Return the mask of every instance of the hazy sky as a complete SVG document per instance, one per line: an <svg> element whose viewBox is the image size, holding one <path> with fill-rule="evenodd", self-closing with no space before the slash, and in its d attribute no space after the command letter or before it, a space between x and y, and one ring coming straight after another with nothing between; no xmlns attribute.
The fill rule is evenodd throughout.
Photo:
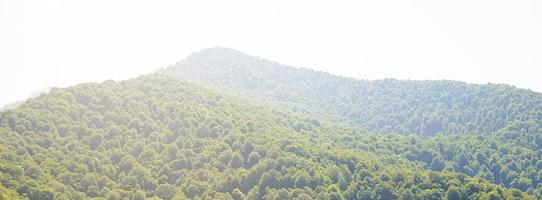
<svg viewBox="0 0 542 200"><path fill-rule="evenodd" d="M112 79L121 80L152 72L182 59L192 52L205 48L217 46L230 47L254 55L294 66L302 66L336 74L366 79L392 78L409 79L450 79L476 83L505 83L542 92L542 0L512 0L506 1L490 0L416 1L398 0L346 1L284 0L262 1L204 1L70 0L0 0L0 105L24 98L37 89L52 86L67 86L83 82Z"/></svg>

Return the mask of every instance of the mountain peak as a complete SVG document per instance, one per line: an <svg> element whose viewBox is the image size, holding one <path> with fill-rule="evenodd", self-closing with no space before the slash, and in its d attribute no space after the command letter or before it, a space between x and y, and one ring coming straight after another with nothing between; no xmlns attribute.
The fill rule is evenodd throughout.
<svg viewBox="0 0 542 200"><path fill-rule="evenodd" d="M216 57L231 57L246 56L250 56L238 50L232 48L224 47L210 47L212 48L208 48L202 49L193 53L189 55L186 59L189 59L195 57L207 57L211 56Z"/></svg>
<svg viewBox="0 0 542 200"><path fill-rule="evenodd" d="M283 65L281 65L275 62L250 55L238 50L226 47L213 47L200 50L189 55L183 60L178 62L174 65L158 71L159 74L189 74L194 75L193 71L198 71L200 76L214 76L212 75L220 76L225 74L234 75L243 72L242 74L253 76L255 72L262 75L262 71L268 72L272 74L276 69L285 69L290 67ZM195 76L190 79L200 79Z"/></svg>
<svg viewBox="0 0 542 200"><path fill-rule="evenodd" d="M205 48L198 51L196 52L205 53L209 53L226 52L231 52L242 53L242 52L236 49L231 48L227 47L217 46L215 47Z"/></svg>

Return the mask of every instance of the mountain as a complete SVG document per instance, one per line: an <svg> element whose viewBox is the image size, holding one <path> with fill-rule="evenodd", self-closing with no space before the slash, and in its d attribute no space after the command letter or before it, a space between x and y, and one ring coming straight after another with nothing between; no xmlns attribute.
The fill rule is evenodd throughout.
<svg viewBox="0 0 542 200"><path fill-rule="evenodd" d="M52 88L50 92L28 100L16 108L0 112L0 199L306 199L542 199L542 135L539 111L540 94L504 85L476 85L450 81L408 81L392 80L368 81L345 78L301 68L294 68L246 55L233 49L214 48L200 51L172 66L153 74L118 82L86 83L66 88Z"/></svg>
<svg viewBox="0 0 542 200"><path fill-rule="evenodd" d="M397 156L380 157L373 151L354 151L327 143L324 137L347 132L363 138L371 138L370 134L356 129L308 118L277 108L260 105L170 78L158 76L144 76L136 79L118 82L89 83L63 89L53 88L50 93L30 100L15 109L0 113L0 178L5 195L16 195L20 198L37 199L86 199L90 198L123 199L159 198L164 199L323 199L426 199L462 196L473 198L531 198L518 190L510 190L479 179L452 172L434 172L420 169L408 160ZM336 133L324 133L328 130L336 130Z"/></svg>
<svg viewBox="0 0 542 200"><path fill-rule="evenodd" d="M400 156L421 165L424 170L453 171L480 178L511 188L516 188L535 194L542 195L538 188L542 180L542 156L542 133L541 129L542 117L542 94L502 84L470 84L454 81L409 81L388 79L372 81L360 80L336 76L303 68L296 68L248 55L236 50L225 48L211 48L194 53L181 62L161 70L157 74L171 76L193 82L251 100L281 107L300 114L337 123L345 123L379 133L400 133L406 135L430 136L432 138L406 138L388 135L384 137L328 134L327 140L335 145L360 151L371 151L384 156ZM387 145L383 146L369 145L373 143Z"/></svg>
<svg viewBox="0 0 542 200"><path fill-rule="evenodd" d="M501 130L516 121L532 121L538 130L542 125L542 94L501 84L488 84L482 85L470 84L454 81L410 81L389 79L369 81L336 76L325 73L302 68L294 68L256 57L250 56L236 50L225 48L210 48L195 53L174 65L161 70L157 73L170 75L211 87L231 90L255 97L290 105L294 109L305 113L322 115L337 121L345 121L374 132L412 134L428 136L458 134L487 134Z"/></svg>

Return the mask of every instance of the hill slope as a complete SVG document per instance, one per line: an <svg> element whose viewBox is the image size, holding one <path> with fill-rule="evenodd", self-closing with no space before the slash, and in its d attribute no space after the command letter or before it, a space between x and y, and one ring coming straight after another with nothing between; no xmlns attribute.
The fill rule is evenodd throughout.
<svg viewBox="0 0 542 200"><path fill-rule="evenodd" d="M374 132L413 134L432 136L439 134L458 134L462 133L479 134L486 134L500 130L516 121L533 121L536 129L540 129L542 122L542 94L505 85L478 85L452 81L415 81L387 80L369 81L346 78L301 68L295 68L247 55L235 50L224 48L211 48L192 54L184 60L157 73L171 75L212 87L229 89L251 96L288 104L296 110L306 113L320 115L340 121L347 121Z"/></svg>
<svg viewBox="0 0 542 200"><path fill-rule="evenodd" d="M391 155L379 158L377 149L356 152L341 147L350 143L332 144L324 141L328 136L335 138L347 132L359 137L370 138L368 134L362 131L318 121L225 95L174 79L157 76L145 76L135 79L119 82L90 83L64 89L54 89L49 93L30 100L15 109L0 113L0 193L8 198L49 199L87 199L91 198L122 199L160 198L165 199L339 199L435 199L460 197L479 199L483 198L524 199L533 198L517 190L511 190L482 180L451 172L436 172L420 169L417 164L399 156ZM375 147L388 145L374 140ZM392 152L394 148L385 148Z"/></svg>
<svg viewBox="0 0 542 200"><path fill-rule="evenodd" d="M336 122L345 122L377 132L410 134L426 136L443 135L432 138L405 137L386 135L382 137L355 133L338 133L340 128L334 127L325 131L323 135L314 135L310 137L324 137L334 145L363 152L372 152L382 156L399 156L421 165L421 169L439 171L451 171L477 177L512 188L517 188L542 197L542 133L540 126L542 119L541 109L542 99L541 94L504 85L489 84L485 85L468 84L454 81L410 81L390 80L366 81L334 76L324 73L301 68L295 68L247 55L235 50L224 48L212 48L195 53L179 63L159 71L158 73L196 82L211 88L217 88L247 99L274 105L326 121L330 118Z"/></svg>

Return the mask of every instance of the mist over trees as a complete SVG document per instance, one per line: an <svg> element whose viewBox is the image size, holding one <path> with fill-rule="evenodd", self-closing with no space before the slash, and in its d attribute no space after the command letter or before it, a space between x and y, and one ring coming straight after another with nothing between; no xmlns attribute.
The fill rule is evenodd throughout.
<svg viewBox="0 0 542 200"><path fill-rule="evenodd" d="M374 132L424 135L425 136L464 134L488 134L502 129L518 121L533 121L538 129L542 124L542 99L538 93L505 85L493 84L479 85L453 81L409 81L389 79L370 81L335 76L325 73L302 68L294 68L274 62L251 56L230 48L210 48L194 53L184 60L159 71L159 74L170 75L199 83L215 88L224 88L255 97L283 103L300 112L323 115L329 118L348 122Z"/></svg>

